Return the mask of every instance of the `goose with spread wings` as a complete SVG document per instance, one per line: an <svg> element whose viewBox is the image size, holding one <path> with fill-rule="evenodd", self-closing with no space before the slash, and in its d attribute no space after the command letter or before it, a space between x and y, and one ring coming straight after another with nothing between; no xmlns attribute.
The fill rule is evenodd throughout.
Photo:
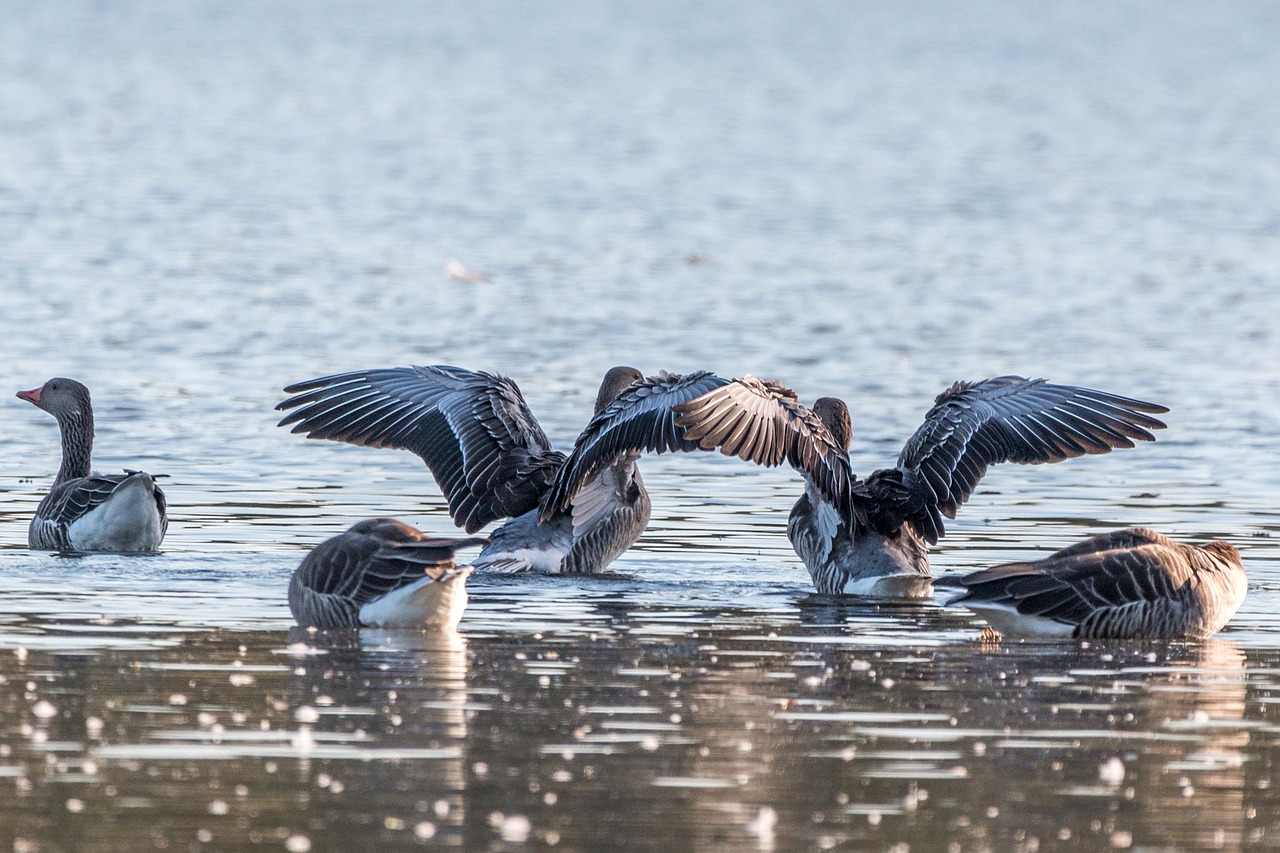
<svg viewBox="0 0 1280 853"><path fill-rule="evenodd" d="M1135 528L1110 532L1070 546L1036 562L1006 564L967 575L958 581L965 591L947 603L963 605L981 615L999 634L1015 639L1207 639L1225 626L1244 600L1248 579L1238 551L1224 540L1198 545L1179 543L1149 529Z"/></svg>
<svg viewBox="0 0 1280 853"><path fill-rule="evenodd" d="M990 465L1008 461L1027 464L1047 463L1134 446L1134 442L1155 440L1149 431L1166 426L1152 415L1168 412L1165 407L1096 390L1011 375L974 382L958 382L940 395L902 451L895 467L876 471L863 482L849 474L851 512L843 511L829 497L830 490L806 475L806 489L789 516L788 535L820 593L921 599L933 594L927 548L945 534L943 518L953 519ZM803 431L778 429L797 418L794 394L780 394L776 385L755 380L725 384L690 402L676 405L677 425L685 429L684 440L731 454L764 431L825 449L836 446L847 462L852 426L847 405L833 396L818 399L809 415L819 423Z"/></svg>
<svg viewBox="0 0 1280 853"><path fill-rule="evenodd" d="M698 450L676 424L675 408L729 382L705 370L683 375L664 373L647 378L632 367L614 367L602 379L593 416L568 455L554 450L514 382L504 376L443 365L357 371L311 380L284 389L291 396L276 407L289 412L279 424L307 437L412 451L424 460L448 501L451 517L470 534L504 518L473 565L479 568L574 573L599 572L629 548L647 527L652 506L636 465L640 453ZM819 471L811 475L837 508L847 510L846 488Z"/></svg>

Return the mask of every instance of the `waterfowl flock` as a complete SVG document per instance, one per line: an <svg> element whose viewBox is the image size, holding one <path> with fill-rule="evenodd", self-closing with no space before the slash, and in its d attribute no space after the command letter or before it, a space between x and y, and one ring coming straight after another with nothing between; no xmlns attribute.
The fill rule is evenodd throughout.
<svg viewBox="0 0 1280 853"><path fill-rule="evenodd" d="M1093 389L1010 376L956 384L939 395L893 465L859 480L850 461L851 416L843 400L823 396L809 409L786 386L748 375L730 380L705 371L647 376L630 366L613 367L602 379L592 416L567 453L555 450L511 378L444 365L349 371L287 386L280 425L309 438L410 451L423 459L448 503L451 518L470 535L501 521L487 537L433 537L392 518L367 519L312 549L291 577L287 601L298 624L319 629L385 628L454 629L467 605L466 579L474 572L597 573L604 569L644 534L652 506L636 463L644 453L714 451L762 466L790 465L804 478L804 489L789 516L786 533L820 594L917 600L935 595L928 554L991 465L1053 463L1152 441L1166 407ZM1219 631L1239 608L1247 587L1240 555L1229 543L1183 544L1138 527L1086 539L1037 562L1012 563L937 582L955 589L947 603L970 608L1008 639L1203 639ZM29 525L29 548L65 552L155 553L167 528L166 499L152 474L92 474L93 415L89 390L74 379L56 378L18 396L54 416L60 428L63 463ZM456 553L478 546L475 559L459 566Z"/></svg>

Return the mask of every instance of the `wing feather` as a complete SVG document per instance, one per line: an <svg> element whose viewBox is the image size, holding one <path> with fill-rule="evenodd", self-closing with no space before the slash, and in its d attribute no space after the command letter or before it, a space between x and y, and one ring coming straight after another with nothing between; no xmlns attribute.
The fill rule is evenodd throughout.
<svg viewBox="0 0 1280 853"><path fill-rule="evenodd" d="M416 583L426 575L440 580L453 565L454 552L460 548L485 545L486 539L427 538L414 528L391 519L372 519L360 523L344 533L325 541L308 553L291 578L289 597L291 609L300 624L322 627L359 627L359 608L403 586Z"/></svg>
<svg viewBox="0 0 1280 853"><path fill-rule="evenodd" d="M904 447L897 464L903 486L913 498L900 502L906 515L897 521L911 520L932 543L945 532L942 517L954 518L959 507L967 501L990 465L1010 461L1025 464L1053 463L1087 454L1097 454L1134 446L1134 441L1153 441L1151 430L1164 428L1165 424L1151 415L1169 411L1162 406L1087 388L1052 384L1011 375L972 383L958 382L939 397L919 428Z"/></svg>
<svg viewBox="0 0 1280 853"><path fill-rule="evenodd" d="M769 467L786 462L810 479L822 495L834 505L852 529L855 518L855 478L847 453L837 442L814 412L800 403L795 393L772 381L763 381L749 375L723 384L695 399L677 406L677 424L685 429L685 438L704 450L718 449L724 454Z"/></svg>
<svg viewBox="0 0 1280 853"><path fill-rule="evenodd" d="M550 444L514 382L500 375L441 365L359 371L318 378L289 386L284 392L292 395L275 408L288 412L279 424L310 438L334 440L364 446L410 450L424 460L448 502L452 518L470 533L495 520L517 516L536 507L563 458Z"/></svg>
<svg viewBox="0 0 1280 853"><path fill-rule="evenodd" d="M684 435L685 430L677 423L677 407L727 384L726 380L705 370L683 375L664 373L635 382L591 420L576 441L574 448L556 474L542 504L541 520L569 510L577 493L588 479L628 455L644 452L696 451L700 447Z"/></svg>

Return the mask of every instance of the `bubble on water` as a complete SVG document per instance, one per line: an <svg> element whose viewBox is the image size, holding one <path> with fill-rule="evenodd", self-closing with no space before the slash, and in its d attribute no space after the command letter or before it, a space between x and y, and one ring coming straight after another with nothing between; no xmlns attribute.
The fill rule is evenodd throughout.
<svg viewBox="0 0 1280 853"><path fill-rule="evenodd" d="M300 834L294 834L285 839L285 849L291 853L308 853L311 849L312 845L311 841L307 836Z"/></svg>
<svg viewBox="0 0 1280 853"><path fill-rule="evenodd" d="M1099 780L1104 784L1114 786L1118 786L1125 778L1125 767L1121 759L1113 756L1101 764L1099 768Z"/></svg>
<svg viewBox="0 0 1280 853"><path fill-rule="evenodd" d="M32 714L39 719L48 719L56 716L58 712L56 706L46 700L41 700L32 707Z"/></svg>
<svg viewBox="0 0 1280 853"><path fill-rule="evenodd" d="M432 823L428 821L423 821L418 823L414 827L414 834L417 839L426 840L433 838L436 833L436 826Z"/></svg>
<svg viewBox="0 0 1280 853"><path fill-rule="evenodd" d="M520 815L505 816L499 827L499 833L503 840L512 843L522 843L527 841L532 829L531 821L526 816Z"/></svg>
<svg viewBox="0 0 1280 853"><path fill-rule="evenodd" d="M308 705L298 706L294 714L295 720L304 723L316 723L319 719L319 712L313 707Z"/></svg>

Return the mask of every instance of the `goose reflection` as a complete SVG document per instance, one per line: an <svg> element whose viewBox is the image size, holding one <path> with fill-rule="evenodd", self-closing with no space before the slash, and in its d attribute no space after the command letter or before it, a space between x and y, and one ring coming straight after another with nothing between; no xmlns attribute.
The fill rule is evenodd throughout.
<svg viewBox="0 0 1280 853"><path fill-rule="evenodd" d="M468 703L468 643L457 631L414 631L371 629L320 631L295 627L289 631L290 648L298 652L289 685L289 699L304 748L307 739L341 738L370 747L371 760L338 762L311 760L300 772L312 774L318 785L329 784L316 798L331 801L329 838L343 842L334 849L366 849L365 823L396 825L419 840L454 845L462 843L465 829L466 748L469 718L475 707ZM382 771L393 764L394 772Z"/></svg>
<svg viewBox="0 0 1280 853"><path fill-rule="evenodd" d="M1161 741L1133 775L1134 800L1141 808L1133 835L1135 845L1200 849L1238 849L1244 844L1246 777L1246 754L1253 725L1246 717L1247 661L1244 652L1233 642L1217 639L1186 649L1184 660L1171 660L1167 669L1152 674L1144 686L1145 697L1134 713L1134 722L1144 728L1187 738L1179 741Z"/></svg>
<svg viewBox="0 0 1280 853"><path fill-rule="evenodd" d="M1043 842L1066 842L1086 848L1199 849L1238 849L1244 832L1245 762L1251 722L1245 719L1247 675L1245 654L1233 642L1213 640L1198 644L1095 642L1075 651L1053 646L1001 648L975 661L971 647L956 653L949 691L960 729L974 732L964 745L970 785L960 820L970 841L1007 838L1011 826Z"/></svg>

